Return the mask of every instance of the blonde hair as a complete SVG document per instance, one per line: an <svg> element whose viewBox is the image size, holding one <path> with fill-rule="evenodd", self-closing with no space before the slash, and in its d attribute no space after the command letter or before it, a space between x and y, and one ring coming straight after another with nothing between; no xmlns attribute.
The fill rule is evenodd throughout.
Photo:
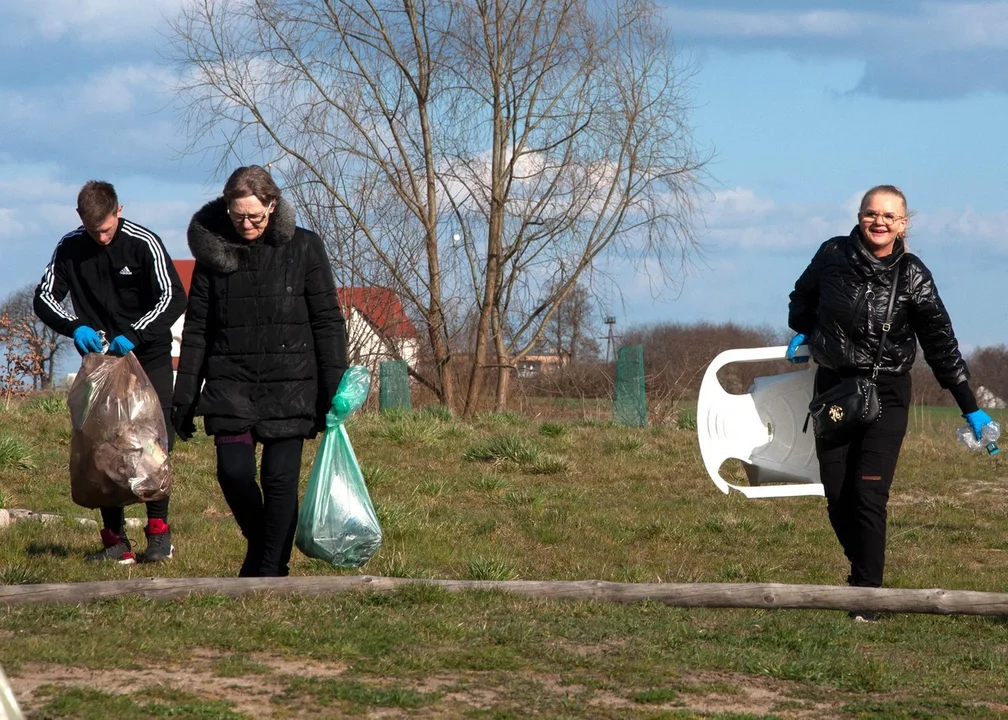
<svg viewBox="0 0 1008 720"><path fill-rule="evenodd" d="M907 238L910 226L910 219L912 214L909 210L905 194L899 187L889 184L882 184L873 187L866 191L862 198L859 209L863 211L871 197L880 194L886 194L898 197L902 202L907 221L907 225L903 232L896 237L904 242L904 250L909 252L909 247L907 243Z"/></svg>

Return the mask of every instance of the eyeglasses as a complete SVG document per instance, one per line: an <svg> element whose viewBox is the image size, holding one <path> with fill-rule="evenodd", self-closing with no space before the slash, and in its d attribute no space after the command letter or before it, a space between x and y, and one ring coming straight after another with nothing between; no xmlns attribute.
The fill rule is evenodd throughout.
<svg viewBox="0 0 1008 720"><path fill-rule="evenodd" d="M870 223L881 222L887 226L892 226L898 221L906 218L906 216L897 215L892 213L883 213L871 211L863 211L858 213L862 221L866 220L870 222Z"/></svg>
<svg viewBox="0 0 1008 720"><path fill-rule="evenodd" d="M227 213L234 223L241 224L247 221L253 226L258 227L265 223L273 207L272 201L262 214L245 214L232 212L229 206L227 209Z"/></svg>

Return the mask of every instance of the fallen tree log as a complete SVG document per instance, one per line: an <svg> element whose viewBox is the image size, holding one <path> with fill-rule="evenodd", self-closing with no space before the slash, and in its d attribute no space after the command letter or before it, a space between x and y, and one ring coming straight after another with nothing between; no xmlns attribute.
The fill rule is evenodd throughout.
<svg viewBox="0 0 1008 720"><path fill-rule="evenodd" d="M13 606L36 604L74 604L127 596L140 596L159 601L183 598L196 594L208 594L235 597L258 594L323 596L351 592L393 592L411 585L435 586L450 592L492 591L539 599L611 602L628 604L648 600L676 607L846 610L937 614L1008 615L1008 594L973 591L933 589L867 588L841 586L776 584L768 583L733 584L619 583L593 580L575 581L493 581L404 578L353 575L274 578L143 578L128 580L56 584L33 584L0 586L0 605Z"/></svg>

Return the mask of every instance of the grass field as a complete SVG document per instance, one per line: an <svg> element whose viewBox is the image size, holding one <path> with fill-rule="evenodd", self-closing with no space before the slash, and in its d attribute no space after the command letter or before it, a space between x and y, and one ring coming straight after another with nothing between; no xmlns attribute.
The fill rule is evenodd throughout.
<svg viewBox="0 0 1008 720"><path fill-rule="evenodd" d="M0 661L30 718L598 717L603 718L1008 718L1008 622L1002 617L892 615L873 625L853 624L842 612L673 609L662 605L540 601L487 592L452 594L434 587L413 586L392 595L356 593L325 598L259 596L237 599L203 595L169 603L130 598L75 605L0 608ZM841 584L847 571L820 497L755 501L719 493L704 472L691 424L634 430L596 421L555 421L499 413L463 423L437 412L356 416L348 426L386 536L382 551L360 571L337 571L295 552L292 573L483 579L597 579L625 582L761 582ZM234 576L244 546L214 480L213 445L205 436L176 447L171 519L178 556L164 566L93 567L81 558L96 547L97 529L72 520L98 516L71 503L66 470L70 432L64 401L54 397L0 411L0 506L58 513L69 519L52 523L21 521L0 532L0 583L47 583L148 577ZM968 454L953 441L959 418L954 409L915 408L892 493L887 580L889 587L1008 591L1008 524L1004 459ZM305 453L304 480L314 453L314 442Z"/></svg>

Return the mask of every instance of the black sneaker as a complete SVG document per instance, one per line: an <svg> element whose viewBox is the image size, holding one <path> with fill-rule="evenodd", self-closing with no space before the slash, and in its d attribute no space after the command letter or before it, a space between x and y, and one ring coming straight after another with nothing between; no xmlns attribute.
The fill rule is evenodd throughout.
<svg viewBox="0 0 1008 720"><path fill-rule="evenodd" d="M86 556L86 561L96 563L112 561L122 565L133 565L135 560L130 541L124 532L118 534L107 528L103 528L100 533L104 549Z"/></svg>
<svg viewBox="0 0 1008 720"><path fill-rule="evenodd" d="M851 611L847 614L849 618L856 622L869 623L874 623L878 621L879 617L877 613L873 611Z"/></svg>
<svg viewBox="0 0 1008 720"><path fill-rule="evenodd" d="M171 534L170 527L161 519L150 519L144 530L147 541L147 547L140 560L145 563L154 563L172 559L174 551L171 541Z"/></svg>

